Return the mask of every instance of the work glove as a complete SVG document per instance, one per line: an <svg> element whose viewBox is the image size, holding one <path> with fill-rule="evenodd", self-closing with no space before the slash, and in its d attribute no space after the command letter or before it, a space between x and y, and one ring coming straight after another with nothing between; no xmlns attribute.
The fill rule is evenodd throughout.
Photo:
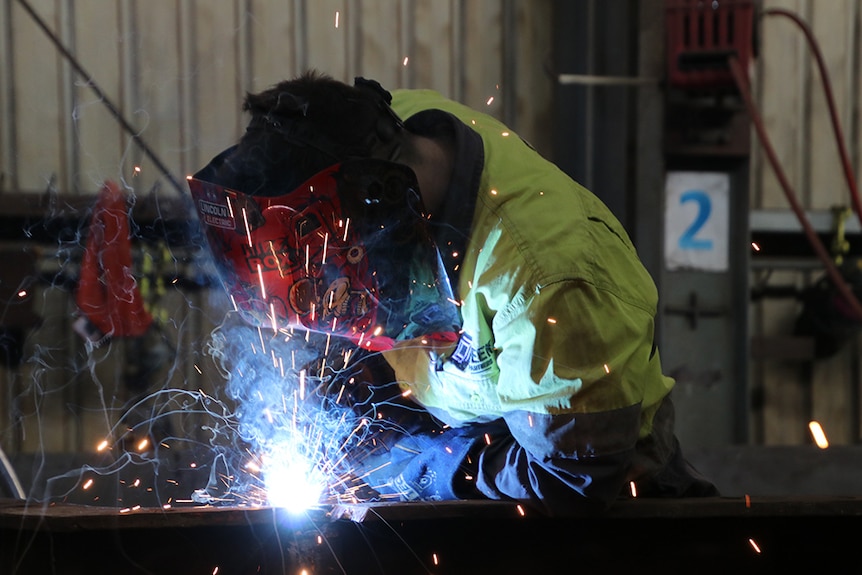
<svg viewBox="0 0 862 575"><path fill-rule="evenodd" d="M364 470L362 480L384 500L414 501L419 500L457 500L483 497L474 487L474 480L477 470L478 452L485 446L486 436L498 435L506 426L501 422L489 424L475 425L449 429L441 432L434 431L399 436L392 444L384 445L385 440L376 442L378 446L377 450L365 456L358 466Z"/></svg>

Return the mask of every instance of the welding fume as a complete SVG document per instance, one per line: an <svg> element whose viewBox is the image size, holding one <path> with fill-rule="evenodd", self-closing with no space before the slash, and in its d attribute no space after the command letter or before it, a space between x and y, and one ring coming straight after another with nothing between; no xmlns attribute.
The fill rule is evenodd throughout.
<svg viewBox="0 0 862 575"><path fill-rule="evenodd" d="M325 408L324 425L306 428L286 441L312 441L313 450L304 452L318 476L320 500L393 501L484 499L514 501L545 514L558 515L605 508L625 497L686 497L718 495L715 486L687 463L674 433L673 380L663 374L654 336L657 291L621 224L597 197L566 175L498 120L428 90L387 90L376 81L359 77L352 86L314 70L245 97L248 126L241 138L188 180L202 229L235 315L257 332L271 369L293 369L293 391L284 391L285 380L273 381L285 414L297 413L311 402ZM261 471L272 494L285 475L267 470L277 457L277 434L264 434ZM281 342L301 342L313 361L287 357ZM271 407L264 407L261 422L273 421Z"/></svg>

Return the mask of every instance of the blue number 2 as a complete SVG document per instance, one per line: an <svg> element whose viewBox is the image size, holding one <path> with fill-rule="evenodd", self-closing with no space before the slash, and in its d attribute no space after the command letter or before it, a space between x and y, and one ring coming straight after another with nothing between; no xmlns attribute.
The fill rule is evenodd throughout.
<svg viewBox="0 0 862 575"><path fill-rule="evenodd" d="M697 238L695 237L709 218L711 211L711 201L709 196L704 190L690 190L683 193L680 198L680 204L690 201L695 201L698 205L698 211L695 220L684 232L679 239L679 245L680 249L700 250L711 250L714 242L710 239Z"/></svg>

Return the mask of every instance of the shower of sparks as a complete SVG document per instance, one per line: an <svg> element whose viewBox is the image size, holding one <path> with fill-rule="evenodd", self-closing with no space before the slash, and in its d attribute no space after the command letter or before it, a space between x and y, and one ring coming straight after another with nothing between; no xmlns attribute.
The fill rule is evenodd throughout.
<svg viewBox="0 0 862 575"><path fill-rule="evenodd" d="M820 423L816 421L810 421L809 424L809 429L816 444L819 448L824 449L829 448L829 443L827 439L826 435Z"/></svg>

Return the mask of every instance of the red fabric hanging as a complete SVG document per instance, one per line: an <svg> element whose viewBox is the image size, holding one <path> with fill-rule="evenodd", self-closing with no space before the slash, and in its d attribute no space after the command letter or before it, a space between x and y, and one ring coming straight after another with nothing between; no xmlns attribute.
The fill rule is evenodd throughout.
<svg viewBox="0 0 862 575"><path fill-rule="evenodd" d="M106 337L133 337L143 335L154 320L145 307L133 273L130 236L126 201L121 189L115 182L106 181L101 190L92 215L76 296L76 302L79 309Z"/></svg>

